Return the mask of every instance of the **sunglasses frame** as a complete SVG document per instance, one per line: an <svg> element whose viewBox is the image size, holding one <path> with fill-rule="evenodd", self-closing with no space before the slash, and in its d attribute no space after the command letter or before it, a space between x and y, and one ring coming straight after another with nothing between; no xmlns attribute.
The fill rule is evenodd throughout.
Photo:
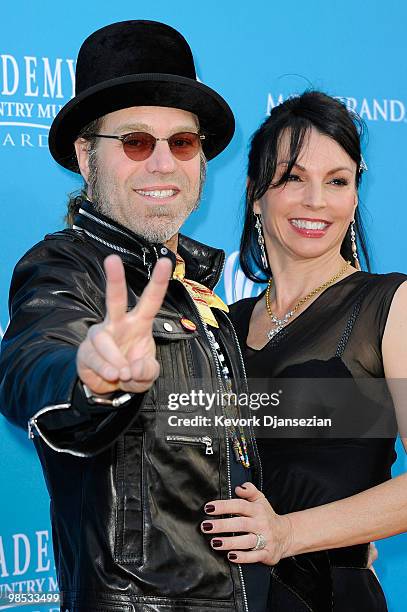
<svg viewBox="0 0 407 612"><path fill-rule="evenodd" d="M113 139L121 141L123 147L123 151L128 159L135 161L144 161L150 157L153 154L157 141L165 141L169 142L174 137L185 134L194 136L198 136L201 142L206 139L206 135L194 132L183 131L181 132L177 132L166 138L157 138L148 132L144 131L135 131L124 134L120 136L94 133L89 133L85 135L88 137ZM143 157L139 160L134 160L127 154L125 150L126 138L134 134L146 134L154 140L154 144L151 150L147 156ZM199 147L192 157L185 159L180 158L174 153L169 143L169 148L173 156L180 161L189 161L195 157L199 152Z"/></svg>

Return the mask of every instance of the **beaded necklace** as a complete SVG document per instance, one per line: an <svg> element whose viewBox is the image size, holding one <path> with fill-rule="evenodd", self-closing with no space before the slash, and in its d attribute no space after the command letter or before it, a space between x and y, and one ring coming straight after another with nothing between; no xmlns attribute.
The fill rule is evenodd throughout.
<svg viewBox="0 0 407 612"><path fill-rule="evenodd" d="M219 344L211 330L207 329L208 337L217 359L224 387L222 391L226 396L226 406L222 400L223 411L226 418L232 419L233 418L241 419L241 416L235 394L233 394L233 389L231 375L224 356ZM241 424L234 428L228 425L226 427L229 436L232 442L233 451L236 462L241 464L246 468L250 468L250 463L246 438L244 434ZM234 406L234 415L228 414L227 406L231 404Z"/></svg>

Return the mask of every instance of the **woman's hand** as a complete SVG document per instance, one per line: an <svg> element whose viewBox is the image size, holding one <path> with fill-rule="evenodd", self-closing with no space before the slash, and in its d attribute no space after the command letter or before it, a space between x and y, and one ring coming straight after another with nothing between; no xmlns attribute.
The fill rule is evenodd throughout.
<svg viewBox="0 0 407 612"><path fill-rule="evenodd" d="M241 486L236 487L235 491L240 499L218 500L206 503L205 512L212 517L201 524L201 530L208 535L214 535L211 541L211 546L217 551L228 551L229 560L236 563L254 563L259 562L269 565L274 565L282 558L288 555L292 537L292 529L290 521L287 516L276 514L265 497L252 483L248 482ZM224 518L212 520L215 515L237 515L232 518ZM264 547L257 550L252 550L256 545L264 543ZM228 533L235 534L230 536L223 536ZM261 535L264 540L258 538L257 535Z"/></svg>

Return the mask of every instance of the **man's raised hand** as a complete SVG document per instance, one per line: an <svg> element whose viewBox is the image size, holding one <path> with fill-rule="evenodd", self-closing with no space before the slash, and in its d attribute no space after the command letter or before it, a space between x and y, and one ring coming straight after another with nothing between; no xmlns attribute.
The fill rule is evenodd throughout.
<svg viewBox="0 0 407 612"><path fill-rule="evenodd" d="M106 274L106 314L104 322L90 326L86 337L79 347L77 355L77 370L79 378L94 394L103 394L119 390L134 392L142 392L148 389L159 375L159 364L155 358L156 348L152 333L153 320L159 310L164 299L172 269L171 260L162 257L155 266L150 280L144 290L136 306L128 312L127 288L123 264L118 255L110 255L105 259L104 266Z"/></svg>

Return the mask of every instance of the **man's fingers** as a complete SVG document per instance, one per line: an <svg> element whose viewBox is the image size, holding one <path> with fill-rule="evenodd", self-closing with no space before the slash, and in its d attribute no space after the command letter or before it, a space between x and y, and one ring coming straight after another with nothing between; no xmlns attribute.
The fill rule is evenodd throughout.
<svg viewBox="0 0 407 612"><path fill-rule="evenodd" d="M134 328L141 333L138 344L140 354L130 362L126 356L126 343L122 346L116 342L114 335L110 333L111 323L118 323L122 318L125 323L124 314L131 317L131 313L127 315L127 288L123 264L120 258L116 255L111 255L105 259L104 263L106 275L106 304L108 324L95 325L90 328L88 337L79 348L77 357L78 371L81 378L88 376L92 373L105 381L109 384L116 383L122 388L126 387L130 390L140 392L149 388L159 374L159 365L154 356L154 343L148 339L148 327L152 322L163 301L167 288L172 268L171 261L166 258L158 261L155 267L151 278L133 312L137 319L138 326L134 318L127 321L130 327L135 323ZM117 327L117 329L126 329L126 325ZM129 343L129 339L122 338L123 342ZM146 331L147 333L143 344L143 335Z"/></svg>
<svg viewBox="0 0 407 612"><path fill-rule="evenodd" d="M100 384L110 386L116 384L115 386L123 390L138 393L143 392L150 388L154 381L158 378L160 369L157 360L153 357L143 358L136 360L130 365L120 368L116 367L109 359L105 359L96 349L89 341L87 347L78 349L77 362L78 375L84 383L96 392L100 392L91 385L87 384L90 377L98 380L98 387ZM111 391L110 389L102 391L103 392Z"/></svg>
<svg viewBox="0 0 407 612"><path fill-rule="evenodd" d="M130 379L130 368L127 360L111 335L98 325L94 325L89 330L88 337L95 350L103 359L120 372L120 379Z"/></svg>
<svg viewBox="0 0 407 612"><path fill-rule="evenodd" d="M138 359L131 363L131 376L132 380L138 383L151 383L158 378L160 369L157 360L153 357Z"/></svg>
<svg viewBox="0 0 407 612"><path fill-rule="evenodd" d="M155 265L151 278L144 290L138 302L133 311L139 321L141 319L152 325L153 320L160 308L164 299L167 290L168 284L172 270L172 262L167 258L160 258Z"/></svg>
<svg viewBox="0 0 407 612"><path fill-rule="evenodd" d="M109 320L113 322L118 320L127 313L128 298L127 287L123 263L118 255L112 254L107 257L104 261L104 267L106 275L106 313Z"/></svg>
<svg viewBox="0 0 407 612"><path fill-rule="evenodd" d="M134 393L141 393L149 389L158 376L160 369L158 363L154 357L136 360L131 364L131 379L120 384L122 390Z"/></svg>
<svg viewBox="0 0 407 612"><path fill-rule="evenodd" d="M77 360L78 375L82 378L83 371L89 371L93 372L99 376L104 380L108 382L115 382L119 377L119 370L105 359L93 348L81 350L81 347L78 351Z"/></svg>

